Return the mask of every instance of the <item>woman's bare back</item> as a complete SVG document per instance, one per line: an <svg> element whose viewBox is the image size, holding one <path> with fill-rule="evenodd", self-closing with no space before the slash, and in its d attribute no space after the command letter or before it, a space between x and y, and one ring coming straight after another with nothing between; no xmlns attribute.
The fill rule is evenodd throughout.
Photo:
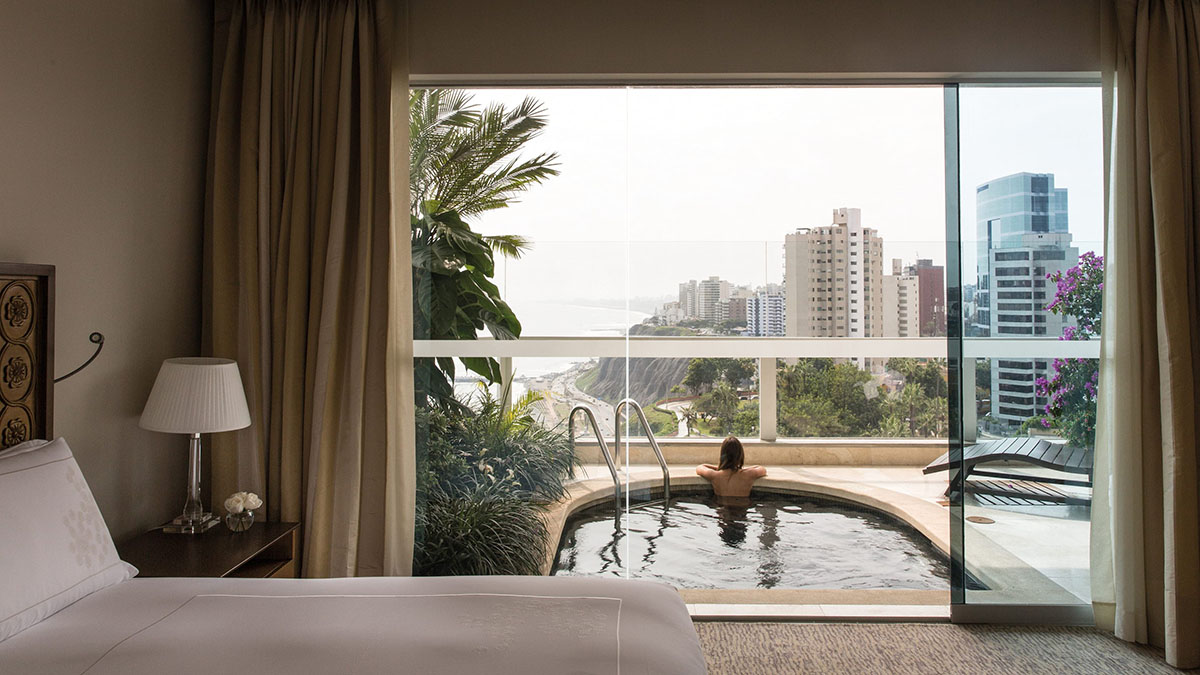
<svg viewBox="0 0 1200 675"><path fill-rule="evenodd" d="M754 482L759 479L766 476L766 469L761 466L748 466L736 471L729 469L721 470L712 465L705 464L697 467L696 474L710 481L716 495L724 497L748 497Z"/></svg>

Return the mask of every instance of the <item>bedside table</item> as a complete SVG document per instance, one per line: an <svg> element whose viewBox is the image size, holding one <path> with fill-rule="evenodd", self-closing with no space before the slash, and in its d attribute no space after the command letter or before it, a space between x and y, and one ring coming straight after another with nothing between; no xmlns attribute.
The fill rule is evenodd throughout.
<svg viewBox="0 0 1200 675"><path fill-rule="evenodd" d="M169 534L157 529L138 536L117 547L120 558L138 568L140 577L238 577L259 578L278 577L293 578L297 576L297 541L298 523L255 523L249 530L236 534L221 525L199 534Z"/></svg>

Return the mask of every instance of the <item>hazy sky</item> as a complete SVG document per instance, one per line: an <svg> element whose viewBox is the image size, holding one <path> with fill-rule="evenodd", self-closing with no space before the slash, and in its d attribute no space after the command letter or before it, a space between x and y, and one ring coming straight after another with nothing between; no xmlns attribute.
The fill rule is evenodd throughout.
<svg viewBox="0 0 1200 675"><path fill-rule="evenodd" d="M514 103L529 94L545 102L549 123L544 135L529 147L529 152L558 151L562 175L529 190L512 207L483 215L474 225L486 233L518 233L533 240L534 250L522 260L508 262L499 273L505 296L519 311L522 304L586 299L616 301L628 295L642 298L674 295L679 281L716 275L737 283L758 284L782 279L783 236L796 228L828 225L833 208L862 208L863 225L877 229L885 241L885 257L945 259L944 144L943 91L941 87L865 88L685 88L477 90L476 101ZM1055 172L1056 186L1068 188L1070 228L1082 250L1101 237L1101 128L1099 88L990 88L963 88L960 93L963 238L973 237L975 185L1018 171Z"/></svg>

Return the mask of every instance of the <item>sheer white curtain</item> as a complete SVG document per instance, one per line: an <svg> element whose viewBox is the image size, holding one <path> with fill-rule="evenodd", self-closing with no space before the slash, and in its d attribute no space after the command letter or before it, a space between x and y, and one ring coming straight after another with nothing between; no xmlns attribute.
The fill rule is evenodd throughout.
<svg viewBox="0 0 1200 675"><path fill-rule="evenodd" d="M1096 485L1093 501L1093 596L1098 624L1124 639L1165 647L1168 662L1178 667L1200 667L1200 494L1197 469L1198 391L1200 387L1200 4L1193 0L1112 0L1106 7L1106 156L1108 160L1104 328L1097 438Z"/></svg>

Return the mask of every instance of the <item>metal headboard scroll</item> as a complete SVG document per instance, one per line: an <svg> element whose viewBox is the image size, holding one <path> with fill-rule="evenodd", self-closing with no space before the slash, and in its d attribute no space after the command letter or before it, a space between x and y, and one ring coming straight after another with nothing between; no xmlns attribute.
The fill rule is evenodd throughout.
<svg viewBox="0 0 1200 675"><path fill-rule="evenodd" d="M75 375L90 365L99 355L104 345L105 338L103 334L99 332L92 332L88 338L90 342L97 345L94 353L81 365L65 375L54 379L55 384L63 381Z"/></svg>

